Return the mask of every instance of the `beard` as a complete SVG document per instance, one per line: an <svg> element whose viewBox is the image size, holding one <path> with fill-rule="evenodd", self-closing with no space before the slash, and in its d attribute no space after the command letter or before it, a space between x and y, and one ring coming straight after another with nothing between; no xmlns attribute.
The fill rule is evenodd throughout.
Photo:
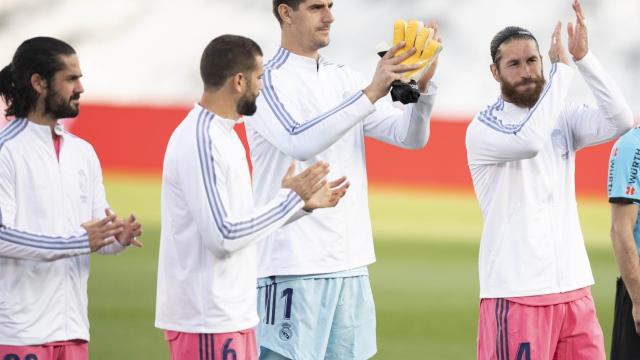
<svg viewBox="0 0 640 360"><path fill-rule="evenodd" d="M49 92L45 98L45 113L50 114L57 119L70 118L76 117L79 113L79 105L74 107L71 103L72 100L79 100L81 94L75 93L69 100L65 99L56 92Z"/></svg>
<svg viewBox="0 0 640 360"><path fill-rule="evenodd" d="M239 100L236 106L236 110L238 114L245 116L249 116L254 115L257 110L257 106L256 101L258 94L253 94L250 88L245 93Z"/></svg>
<svg viewBox="0 0 640 360"><path fill-rule="evenodd" d="M537 102L546 82L543 74L539 77L533 77L527 78L513 84L502 78L500 83L502 95L504 99L518 106L529 108L533 107ZM527 85L529 84L534 84L534 87L523 91L518 89L518 86L523 85Z"/></svg>

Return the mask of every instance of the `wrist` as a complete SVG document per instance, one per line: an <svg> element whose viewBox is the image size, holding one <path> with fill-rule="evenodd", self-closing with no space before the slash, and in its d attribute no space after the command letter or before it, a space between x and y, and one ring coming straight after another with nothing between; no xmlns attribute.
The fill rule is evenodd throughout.
<svg viewBox="0 0 640 360"><path fill-rule="evenodd" d="M588 51L588 50L583 53L576 55L573 56L573 60L574 62L578 62L582 60L587 55Z"/></svg>
<svg viewBox="0 0 640 360"><path fill-rule="evenodd" d="M370 101L373 104L382 97L373 89L371 85L369 85L364 89L362 90L365 95Z"/></svg>

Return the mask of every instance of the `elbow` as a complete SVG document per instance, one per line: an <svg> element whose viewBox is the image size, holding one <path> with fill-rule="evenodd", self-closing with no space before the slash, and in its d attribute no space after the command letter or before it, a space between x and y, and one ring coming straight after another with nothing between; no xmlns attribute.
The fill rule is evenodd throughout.
<svg viewBox="0 0 640 360"><path fill-rule="evenodd" d="M610 237L612 245L614 249L618 247L620 244L621 234L621 230L619 226L618 226L614 223L612 223L610 230Z"/></svg>
<svg viewBox="0 0 640 360"><path fill-rule="evenodd" d="M622 125L621 133L625 133L635 127L639 125L640 125L640 119L635 119L629 108L628 111L625 111L625 121L623 127Z"/></svg>
<svg viewBox="0 0 640 360"><path fill-rule="evenodd" d="M317 152L312 149L306 148L305 146L301 146L289 146L289 148L285 150L285 154L298 161L302 162L307 161L315 157L319 151Z"/></svg>
<svg viewBox="0 0 640 360"><path fill-rule="evenodd" d="M227 258L233 253L226 244L227 244L228 240L222 240L222 244L216 244L208 246L209 251L217 258Z"/></svg>
<svg viewBox="0 0 640 360"><path fill-rule="evenodd" d="M397 142L403 149L418 150L423 149L427 145L429 138L429 130L426 131L422 132L418 136L408 134L401 140L396 140L396 144Z"/></svg>
<svg viewBox="0 0 640 360"><path fill-rule="evenodd" d="M426 134L415 141L408 144L407 144L406 148L409 149L416 150L420 150L425 148L428 142L429 138L429 134L427 132Z"/></svg>
<svg viewBox="0 0 640 360"><path fill-rule="evenodd" d="M640 125L640 119L635 119L630 109L628 108L621 113L613 117L613 122L619 124L615 127L617 128L616 135L619 136L627 132L636 126Z"/></svg>

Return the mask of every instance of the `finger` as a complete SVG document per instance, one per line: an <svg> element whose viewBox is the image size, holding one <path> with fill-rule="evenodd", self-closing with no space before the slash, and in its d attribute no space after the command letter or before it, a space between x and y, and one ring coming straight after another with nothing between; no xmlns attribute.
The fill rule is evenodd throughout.
<svg viewBox="0 0 640 360"><path fill-rule="evenodd" d="M285 177L285 178L289 178L292 177L295 171L295 160L293 160L289 166L286 172Z"/></svg>
<svg viewBox="0 0 640 360"><path fill-rule="evenodd" d="M426 44L429 38L432 37L432 30L427 27L423 27L418 34L415 45L416 52L421 53L425 47Z"/></svg>
<svg viewBox="0 0 640 360"><path fill-rule="evenodd" d="M343 198L346 193L346 191L344 190L341 191L336 194L336 200L339 200Z"/></svg>
<svg viewBox="0 0 640 360"><path fill-rule="evenodd" d="M93 223L95 224L99 227L103 227L113 222L116 218L115 214L111 213L113 214L109 215L102 219Z"/></svg>
<svg viewBox="0 0 640 360"><path fill-rule="evenodd" d="M145 245L141 242L135 237L134 237L131 242L132 245L136 247L140 247L140 248L144 246Z"/></svg>
<svg viewBox="0 0 640 360"><path fill-rule="evenodd" d="M438 29L439 27L436 21L431 20L427 26L433 30L433 38L437 38L438 33Z"/></svg>
<svg viewBox="0 0 640 360"><path fill-rule="evenodd" d="M577 19L581 22L584 21L585 17L584 14L583 9L580 2L576 0L573 4L573 8L576 14Z"/></svg>
<svg viewBox="0 0 640 360"><path fill-rule="evenodd" d="M113 229L103 232L103 238L109 238L117 235L121 233L123 229L123 228L120 227L120 228Z"/></svg>
<svg viewBox="0 0 640 360"><path fill-rule="evenodd" d="M399 74L416 70L420 68L424 65L423 62L419 62L421 63L411 64L401 64L388 67L390 71Z"/></svg>
<svg viewBox="0 0 640 360"><path fill-rule="evenodd" d="M321 163L320 162L316 162L302 171L302 172L295 176L297 178L303 181L308 181L308 178L312 176L321 167Z"/></svg>
<svg viewBox="0 0 640 360"><path fill-rule="evenodd" d="M327 181L326 180L322 180L316 183L311 187L312 191L314 194L323 188L327 183Z"/></svg>
<svg viewBox="0 0 640 360"><path fill-rule="evenodd" d="M99 227L98 230L101 233L105 233L114 230L120 229L124 229L123 225L121 223L115 222L109 222Z"/></svg>
<svg viewBox="0 0 640 360"><path fill-rule="evenodd" d="M302 178L307 178L321 172L328 170L329 166L327 162L321 161L317 161L306 169L305 170L302 175L303 175Z"/></svg>
<svg viewBox="0 0 640 360"><path fill-rule="evenodd" d="M319 162L310 167L302 174L301 179L303 182L316 183L326 176L329 171L328 164Z"/></svg>
<svg viewBox="0 0 640 360"><path fill-rule="evenodd" d="M423 26L423 24L419 21L414 20L410 20L407 25L407 26L405 34L405 41L406 45L405 48L410 48L414 47L417 34Z"/></svg>
<svg viewBox="0 0 640 360"><path fill-rule="evenodd" d="M574 27L572 22L569 22L567 25L567 30L569 41L572 41L573 38L575 33L574 31Z"/></svg>
<svg viewBox="0 0 640 360"><path fill-rule="evenodd" d="M105 215L108 217L114 215L113 211L109 208L105 208Z"/></svg>
<svg viewBox="0 0 640 360"><path fill-rule="evenodd" d="M129 217L129 222L131 223L135 223L136 219L136 217L132 212Z"/></svg>
<svg viewBox="0 0 640 360"><path fill-rule="evenodd" d="M330 169L326 168L321 168L314 170L304 181L312 184L316 184L322 180L328 175Z"/></svg>
<svg viewBox="0 0 640 360"><path fill-rule="evenodd" d="M555 45L559 43L561 39L560 40L561 23L562 22L558 21L555 27L554 31L552 35L552 45Z"/></svg>
<svg viewBox="0 0 640 360"><path fill-rule="evenodd" d="M399 19L394 22L394 28L392 45L395 45L403 41L405 37L405 33L406 25L405 21L401 19Z"/></svg>
<svg viewBox="0 0 640 360"><path fill-rule="evenodd" d="M344 183L346 180L347 179L346 176L342 176L341 178L334 180L329 183L329 187L332 189L337 187Z"/></svg>
<svg viewBox="0 0 640 360"><path fill-rule="evenodd" d="M405 43L404 41L400 41L400 42L391 47L382 58L382 60L387 60L393 58L398 51L404 47Z"/></svg>
<svg viewBox="0 0 640 360"><path fill-rule="evenodd" d="M394 57L388 61L390 65L391 64L394 65L402 63L404 61L416 53L416 48L412 47L412 48L405 52L400 55Z"/></svg>
<svg viewBox="0 0 640 360"><path fill-rule="evenodd" d="M347 182L346 183L339 187L334 189L334 191L339 192L343 192L342 196L344 196L344 192L345 194L350 184L351 183Z"/></svg>

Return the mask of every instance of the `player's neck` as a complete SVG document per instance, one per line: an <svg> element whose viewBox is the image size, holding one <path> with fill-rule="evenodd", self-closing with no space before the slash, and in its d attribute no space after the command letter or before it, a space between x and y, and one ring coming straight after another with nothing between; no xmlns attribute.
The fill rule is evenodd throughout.
<svg viewBox="0 0 640 360"><path fill-rule="evenodd" d="M222 91L210 92L205 91L202 96L199 102L200 105L209 111L223 118L231 120L238 120L240 116L237 111L236 101L223 93Z"/></svg>
<svg viewBox="0 0 640 360"><path fill-rule="evenodd" d="M301 56L310 58L314 60L318 61L319 57L318 49L309 47L305 44L292 38L287 36L283 32L281 39L281 47L289 51L294 54Z"/></svg>
<svg viewBox="0 0 640 360"><path fill-rule="evenodd" d="M27 114L27 119L31 122L36 124L45 126L49 126L53 134L58 119L54 118L51 114L46 114L38 109L34 110L36 111L32 111Z"/></svg>

